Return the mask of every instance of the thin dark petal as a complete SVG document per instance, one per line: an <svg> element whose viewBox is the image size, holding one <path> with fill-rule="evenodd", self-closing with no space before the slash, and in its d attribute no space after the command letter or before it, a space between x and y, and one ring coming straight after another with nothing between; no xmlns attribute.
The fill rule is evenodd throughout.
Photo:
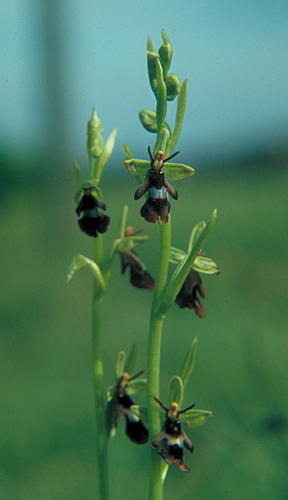
<svg viewBox="0 0 288 500"><path fill-rule="evenodd" d="M171 185L165 177L165 181L164 185L170 195L176 200L178 200L178 193L175 188Z"/></svg>

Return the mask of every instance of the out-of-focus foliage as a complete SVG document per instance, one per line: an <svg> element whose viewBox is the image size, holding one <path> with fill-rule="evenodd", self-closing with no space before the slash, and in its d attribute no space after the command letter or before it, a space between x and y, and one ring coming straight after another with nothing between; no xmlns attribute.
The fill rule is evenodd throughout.
<svg viewBox="0 0 288 500"><path fill-rule="evenodd" d="M165 323L163 337L161 399L168 400L167 387L172 376L180 371L184 356L195 335L199 338L195 368L185 392L184 406L196 401L196 408L210 408L214 417L203 427L191 430L189 434L197 450L189 459L190 474L183 476L173 466L165 483L165 500L192 497L198 499L226 498L230 500L285 498L288 494L287 464L288 458L287 341L287 168L254 169L248 164L237 170L196 171L195 177L178 183L179 200L172 212L172 246L187 249L186 232L202 219L207 221L213 209L218 207L218 221L205 249L215 259L221 270L218 276L202 276L207 295L205 302L206 319L198 319L192 311L172 307ZM73 254L80 252L92 258L91 241L78 230L73 197L74 189L68 168L57 186L51 185L39 174L37 178L23 176L20 182L6 174L5 189L1 197L1 281L2 285L0 354L1 360L0 499L43 500L95 500L95 475L93 393L91 377L90 318L91 275L87 269L87 281L76 277L67 285L64 277ZM144 370L151 294L134 289L121 274L120 261L116 261L103 307L104 353L106 386L113 384L115 355L122 349L128 351L137 339L140 355L135 370ZM147 467L149 447L134 447L120 431L110 449L111 498L130 500L147 498ZM117 236L119 216L125 203L129 204L129 224L137 228L142 225L133 194L137 185L123 167L122 177L115 180L104 175L102 189L112 222L103 239L110 242ZM156 232L153 227L145 227L150 240L138 250L152 274L156 268ZM145 397L141 395L138 404L145 404Z"/></svg>

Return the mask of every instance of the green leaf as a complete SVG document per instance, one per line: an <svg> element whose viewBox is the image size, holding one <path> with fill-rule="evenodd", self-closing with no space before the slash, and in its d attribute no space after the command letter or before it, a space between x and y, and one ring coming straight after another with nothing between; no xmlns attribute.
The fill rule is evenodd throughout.
<svg viewBox="0 0 288 500"><path fill-rule="evenodd" d="M123 374L125 370L124 370L126 358L126 354L125 351L120 351L118 354L117 359L115 365L115 371L116 379L118 380Z"/></svg>
<svg viewBox="0 0 288 500"><path fill-rule="evenodd" d="M129 147L127 147L129 146L124 144L123 146L124 152L126 159L127 160L132 159L133 157L133 156Z"/></svg>
<svg viewBox="0 0 288 500"><path fill-rule="evenodd" d="M80 169L76 161L73 161L72 166L74 179L77 189L79 189L82 183L81 172L80 174Z"/></svg>
<svg viewBox="0 0 288 500"><path fill-rule="evenodd" d="M68 270L67 277L67 282L69 282L72 278L75 272L82 267L87 266L96 280L98 285L103 292L105 291L106 287L101 271L98 265L93 261L80 254L79 254L75 256L74 256Z"/></svg>
<svg viewBox="0 0 288 500"><path fill-rule="evenodd" d="M185 391L188 382L193 369L195 364L195 360L197 344L197 337L195 337L193 341L189 350L188 351L181 369L180 374L183 384L183 390Z"/></svg>
<svg viewBox="0 0 288 500"><path fill-rule="evenodd" d="M207 274L219 274L220 272L219 268L215 262L211 259L200 255L196 259L193 265L193 269L199 272Z"/></svg>
<svg viewBox="0 0 288 500"><path fill-rule="evenodd" d="M178 404L180 408L182 403L183 397L183 386L182 379L178 376L173 376L170 381L169 388L169 395L168 400L169 406L170 408L171 403L174 402Z"/></svg>
<svg viewBox="0 0 288 500"><path fill-rule="evenodd" d="M135 342L132 346L125 364L125 372L129 373L129 375L132 375L134 372L136 362L137 354L137 343Z"/></svg>
<svg viewBox="0 0 288 500"><path fill-rule="evenodd" d="M124 237L121 241L120 239L117 245L117 249L119 252L123 252L128 251L138 246L143 243L148 239L147 235L143 236L136 236Z"/></svg>
<svg viewBox="0 0 288 500"><path fill-rule="evenodd" d="M180 414L180 422L186 424L189 428L198 427L202 425L213 416L211 411L199 410L195 409L195 410L192 409L182 414Z"/></svg>
<svg viewBox="0 0 288 500"><path fill-rule="evenodd" d="M185 79L181 87L180 92L177 99L177 108L175 124L174 130L170 138L166 151L166 155L169 156L174 148L178 140L181 130L185 113L187 94L188 85L188 81L189 80Z"/></svg>
<svg viewBox="0 0 288 500"><path fill-rule="evenodd" d="M188 245L188 253L190 253L192 248L195 244L197 242L206 226L206 224L204 221L200 221L193 229L191 233L191 234Z"/></svg>

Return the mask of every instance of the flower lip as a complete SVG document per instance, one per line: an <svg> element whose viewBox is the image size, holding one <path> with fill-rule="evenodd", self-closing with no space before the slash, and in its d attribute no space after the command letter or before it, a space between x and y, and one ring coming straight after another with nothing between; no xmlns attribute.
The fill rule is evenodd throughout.
<svg viewBox="0 0 288 500"><path fill-rule="evenodd" d="M191 269L178 294L175 301L181 309L187 307L194 310L197 315L201 318L205 317L205 312L200 301L200 297L205 299L206 293L202 281L198 272L192 269Z"/></svg>
<svg viewBox="0 0 288 500"><path fill-rule="evenodd" d="M140 259L135 251L131 249L131 250L122 251L118 251L121 261L122 275L128 266L130 269L130 282L135 288L141 289L154 290L155 285L155 281L153 277L149 274L147 268ZM134 232L134 228L129 226L126 230L125 237L133 236L137 234L143 230L143 229Z"/></svg>
<svg viewBox="0 0 288 500"><path fill-rule="evenodd" d="M81 230L86 234L93 237L97 237L98 233L102 233L106 232L110 221L110 217L101 213L99 210L99 208L106 210L106 206L104 203L100 202L92 195L92 191L96 189L92 186L83 189L84 193L76 209L76 214L81 218L78 220L78 224Z"/></svg>

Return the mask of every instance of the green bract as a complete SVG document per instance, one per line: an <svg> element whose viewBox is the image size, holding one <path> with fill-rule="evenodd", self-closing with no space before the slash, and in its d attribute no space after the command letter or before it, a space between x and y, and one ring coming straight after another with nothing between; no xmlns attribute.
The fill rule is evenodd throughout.
<svg viewBox="0 0 288 500"><path fill-rule="evenodd" d="M181 250L174 247L170 247L170 262L175 264L179 264L184 261L193 248L197 243L201 236L206 226L205 222L201 220L193 229L189 241L187 253ZM200 254L196 258L191 267L193 269L198 272L201 272L205 274L216 274L221 273L216 263L211 259L205 256Z"/></svg>
<svg viewBox="0 0 288 500"><path fill-rule="evenodd" d="M87 123L87 150L88 154L92 154L93 157L99 157L103 151L103 147L104 141L101 132L103 130L101 126L101 121L98 117L94 107L93 109L91 119Z"/></svg>
<svg viewBox="0 0 288 500"><path fill-rule="evenodd" d="M183 390L185 391L187 385L195 364L196 351L197 345L197 337L195 337L190 348L187 353L185 360L184 360L180 374L180 376L182 380L183 386Z"/></svg>
<svg viewBox="0 0 288 500"><path fill-rule="evenodd" d="M75 272L82 267L87 266L96 280L97 283L99 287L102 291L104 291L106 287L101 271L99 267L95 262L88 258L80 254L79 254L75 256L74 257L69 267L67 275L67 282L69 282L72 278Z"/></svg>

